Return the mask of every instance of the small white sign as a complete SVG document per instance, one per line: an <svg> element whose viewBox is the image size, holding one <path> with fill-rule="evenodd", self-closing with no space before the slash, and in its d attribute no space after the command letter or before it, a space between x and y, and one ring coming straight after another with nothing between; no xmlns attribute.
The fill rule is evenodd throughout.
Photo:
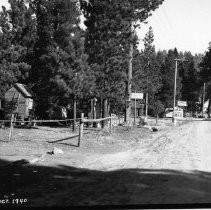
<svg viewBox="0 0 211 210"><path fill-rule="evenodd" d="M143 93L131 93L131 99L143 99Z"/></svg>
<svg viewBox="0 0 211 210"><path fill-rule="evenodd" d="M183 110L175 110L175 118L183 118Z"/></svg>
<svg viewBox="0 0 211 210"><path fill-rule="evenodd" d="M185 101L179 101L177 102L178 106L187 106L187 102Z"/></svg>

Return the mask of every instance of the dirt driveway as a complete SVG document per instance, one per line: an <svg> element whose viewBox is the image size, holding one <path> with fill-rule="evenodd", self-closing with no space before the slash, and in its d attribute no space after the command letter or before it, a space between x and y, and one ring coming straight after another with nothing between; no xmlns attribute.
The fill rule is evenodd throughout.
<svg viewBox="0 0 211 210"><path fill-rule="evenodd" d="M0 205L48 206L109 205L131 205L154 204L190 204L211 203L211 157L210 153L211 145L211 121L199 121L195 122L191 122L175 127L168 127L156 133L151 133L147 130L141 129L122 130L110 136L104 135L98 136L98 140L93 145L93 136L88 137L81 148L73 147L70 149L60 145L65 153L57 156L47 155L44 161L37 164L28 165L8 164L18 156L15 154L8 159L1 149L0 186L0 200L8 200L8 204L4 204L0 202ZM13 204L13 199L28 199L24 204ZM47 143L44 148L42 147L42 151L51 150ZM1 148L7 148L6 144L1 144Z"/></svg>

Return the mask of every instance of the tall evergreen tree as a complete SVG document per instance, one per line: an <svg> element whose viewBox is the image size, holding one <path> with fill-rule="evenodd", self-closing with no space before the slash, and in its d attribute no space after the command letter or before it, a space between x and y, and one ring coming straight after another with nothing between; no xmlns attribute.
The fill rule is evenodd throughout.
<svg viewBox="0 0 211 210"><path fill-rule="evenodd" d="M35 33L34 21L32 16L32 12L26 5L26 1L22 0L12 0L14 1L9 1L10 5L10 9L6 10L6 8L2 6L2 10L0 13L0 29L1 27L0 36L0 74L1 78L0 93L3 98L4 92L12 86L14 82L26 82L30 69L30 65L28 61L28 57L29 53L32 48L34 41Z"/></svg>
<svg viewBox="0 0 211 210"><path fill-rule="evenodd" d="M48 117L48 113L54 105L67 105L75 96L79 97L84 96L90 93L94 84L92 74L86 61L87 57L84 53L84 40L82 36L83 34L82 30L78 27L80 14L78 9L77 2L65 0L66 1L58 0L49 1L33 0L31 5L35 12L37 27L37 33L38 39L34 48L34 59L31 77L31 82L34 84L33 89L37 96L38 107L37 109L42 117Z"/></svg>
<svg viewBox="0 0 211 210"><path fill-rule="evenodd" d="M122 1L118 0L113 1L107 0L90 0L89 4L85 2L81 2L81 7L84 13L86 19L85 24L87 28L86 45L86 49L89 56L89 62L95 69L97 85L96 94L98 96L102 96L104 100L115 98L117 100L128 99L128 94L127 87L132 82L128 78L128 63L131 58L129 55L132 43L135 49L137 42L137 38L134 34L134 30L131 30L133 24L134 28L138 27L138 22L142 22L146 20L151 11L155 10L164 0L156 1L145 0L143 1L130 1L126 0Z"/></svg>
<svg viewBox="0 0 211 210"><path fill-rule="evenodd" d="M210 41L208 49L205 53L199 66L200 66L201 69L200 74L200 75L204 82L206 82L211 81L211 43Z"/></svg>
<svg viewBox="0 0 211 210"><path fill-rule="evenodd" d="M138 65L134 63L134 69L133 86L140 91L144 92L146 96L146 108L146 115L149 108L151 113L153 110L157 110L156 108L156 104L158 100L158 99L157 95L160 90L162 86L162 81L160 73L160 65L158 61L157 60L156 52L155 51L155 47L153 44L154 40L154 36L152 28L150 27L144 39L144 46L145 46L143 51L141 51L140 55L136 57L135 55L134 60L135 61L139 60L140 64ZM149 107L147 105L149 104ZM161 103L160 101L159 104Z"/></svg>
<svg viewBox="0 0 211 210"><path fill-rule="evenodd" d="M175 59L178 58L178 54L179 54L176 48L173 50L169 50L164 64L161 69L162 81L163 86L160 92L159 96L164 104L165 107L173 107L173 99L174 87L175 69ZM176 100L182 99L181 98L181 87L182 89L181 77L179 73L182 65L181 63L178 63L178 72L177 79Z"/></svg>
<svg viewBox="0 0 211 210"><path fill-rule="evenodd" d="M190 111L194 111L194 109L196 101L198 101L198 87L199 89L198 73L195 67L194 56L189 52L185 52L183 56L184 56L186 60L183 64L181 68L181 72L180 76L182 77L182 87L181 92L182 96L182 100L187 101L189 106Z"/></svg>
<svg viewBox="0 0 211 210"><path fill-rule="evenodd" d="M210 86L211 80L211 43L210 41L208 49L205 53L205 54L202 59L201 63L199 64L200 70L200 77L201 81L201 85L202 87L204 82L205 83L207 84L206 93L207 98L209 98L208 113L208 114L210 118L211 110L211 84Z"/></svg>

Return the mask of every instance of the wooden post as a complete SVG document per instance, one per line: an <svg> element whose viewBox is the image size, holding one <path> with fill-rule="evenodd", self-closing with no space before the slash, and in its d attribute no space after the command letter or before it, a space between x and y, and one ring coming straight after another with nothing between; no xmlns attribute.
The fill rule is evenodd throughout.
<svg viewBox="0 0 211 210"><path fill-rule="evenodd" d="M159 115L157 113L156 118L156 127L158 124L158 119Z"/></svg>
<svg viewBox="0 0 211 210"><path fill-rule="evenodd" d="M74 96L73 103L73 133L76 129L76 96Z"/></svg>
<svg viewBox="0 0 211 210"><path fill-rule="evenodd" d="M108 117L108 99L107 98L103 100L103 118L104 118ZM108 126L107 121L108 120L104 120L103 122L102 120L102 128L105 128L106 126L107 124Z"/></svg>
<svg viewBox="0 0 211 210"><path fill-rule="evenodd" d="M111 113L110 116L110 123L109 130L111 134L112 131L112 122Z"/></svg>
<svg viewBox="0 0 211 210"><path fill-rule="evenodd" d="M84 116L84 113L81 113L80 125L79 130L79 134L78 145L79 148L80 144L80 143L83 137L83 128L84 124L83 120Z"/></svg>
<svg viewBox="0 0 211 210"><path fill-rule="evenodd" d="M11 115L10 125L9 138L9 143L11 141L13 132L13 124L14 118L14 114Z"/></svg>
<svg viewBox="0 0 211 210"><path fill-rule="evenodd" d="M97 117L96 108L97 98L94 98L93 101L93 119L96 119ZM97 123L95 122L93 122L93 127L97 127Z"/></svg>
<svg viewBox="0 0 211 210"><path fill-rule="evenodd" d="M136 126L136 95L135 93L134 104L134 126ZM136 89L135 92L136 94Z"/></svg>

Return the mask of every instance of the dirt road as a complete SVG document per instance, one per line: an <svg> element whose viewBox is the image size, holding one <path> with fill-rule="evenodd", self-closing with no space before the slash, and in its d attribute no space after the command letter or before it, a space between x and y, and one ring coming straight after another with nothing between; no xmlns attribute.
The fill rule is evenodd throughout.
<svg viewBox="0 0 211 210"><path fill-rule="evenodd" d="M46 160L36 165L26 166L4 167L0 167L0 180L3 181L0 185L0 200L3 198L27 198L27 203L22 205L29 206L100 205L130 205L151 204L190 204L211 203L211 121L196 121L187 123L173 127L169 127L158 132L152 133L144 137L138 129L133 131L128 132L135 141L117 152L97 152L82 150L85 146L85 142L82 148L66 149L64 154L56 157L48 156ZM103 143L106 151L106 143L110 141L115 149L115 141L108 136ZM127 134L123 133L122 138Z"/></svg>
<svg viewBox="0 0 211 210"><path fill-rule="evenodd" d="M209 172L211 172L211 121L205 121L203 122L199 122L201 123L196 125L199 125L195 128L197 129L195 140L196 139L199 146L201 158L201 170Z"/></svg>
<svg viewBox="0 0 211 210"><path fill-rule="evenodd" d="M207 171L211 170L211 122L207 121L198 121L194 122L191 122L185 125L177 127L167 131L162 131L153 137L153 140L151 141L146 140L145 142L141 141L136 147L127 151L117 153L113 154L102 155L98 157L93 162L93 157L90 161L88 160L84 163L84 167L95 169L99 169L110 170L121 168L145 168L162 169L185 170L200 170Z"/></svg>

